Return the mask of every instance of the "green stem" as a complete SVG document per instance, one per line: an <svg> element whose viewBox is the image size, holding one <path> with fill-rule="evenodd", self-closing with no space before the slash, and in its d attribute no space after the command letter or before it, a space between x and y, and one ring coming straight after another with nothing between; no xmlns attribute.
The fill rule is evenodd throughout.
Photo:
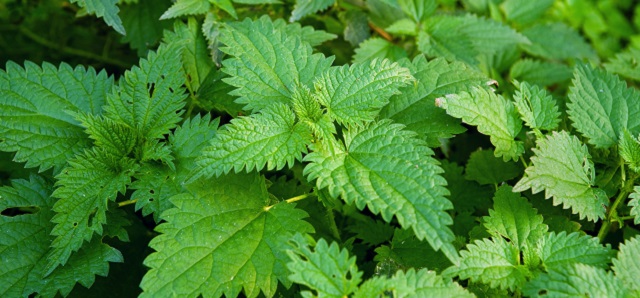
<svg viewBox="0 0 640 298"><path fill-rule="evenodd" d="M123 201L118 203L118 207L122 207L133 204L137 203L138 200L136 198L135 200L131 200Z"/></svg>
<svg viewBox="0 0 640 298"><path fill-rule="evenodd" d="M285 200L286 203L291 203L302 200L308 197L311 194L303 194L298 196ZM265 212L266 211L268 211L276 204L264 207Z"/></svg>
<svg viewBox="0 0 640 298"><path fill-rule="evenodd" d="M628 196L631 193L635 179L628 179L618 194L614 202L610 207L600 229L598 233L598 238L601 243L607 235L611 227L612 222L618 221L617 209L621 202L623 202Z"/></svg>
<svg viewBox="0 0 640 298"><path fill-rule="evenodd" d="M121 67L126 69L130 67L131 65L122 61L99 55L86 51L57 44L46 39L38 35L27 28L22 26L18 26L18 31L35 42L43 46L54 49L58 50L64 53L86 58L109 64Z"/></svg>
<svg viewBox="0 0 640 298"><path fill-rule="evenodd" d="M335 221L335 217L332 208L326 207L329 224L330 231L331 231L336 240L341 240L341 238L340 233Z"/></svg>

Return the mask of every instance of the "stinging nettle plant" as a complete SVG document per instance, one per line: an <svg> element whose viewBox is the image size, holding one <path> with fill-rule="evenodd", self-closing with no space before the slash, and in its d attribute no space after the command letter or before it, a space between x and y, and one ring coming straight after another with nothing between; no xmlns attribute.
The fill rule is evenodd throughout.
<svg viewBox="0 0 640 298"><path fill-rule="evenodd" d="M640 59L634 47L621 52L599 68L598 55L613 50L584 26L598 53L573 29L562 22L577 18L552 1L505 0L490 3L443 1L296 1L295 5L279 5L272 1L229 1L179 0L153 18L168 19L184 17L163 33L159 46L118 78L92 67L8 62L0 74L0 146L27 175L0 187L0 297L83 295L76 282L95 292L104 284L131 282L137 296L270 297L431 297L544 297L548 296L631 297L639 295L638 270L640 207L640 93L636 90L638 75L625 61ZM136 4L72 1L133 41L140 32L119 17L119 6L128 17L133 6L143 10L151 4L141 0ZM549 34L562 36L563 44L543 38ZM354 46L347 63L342 48ZM265 7L271 16L255 14ZM139 274L130 282L122 277ZM617 74L630 79L630 87Z"/></svg>

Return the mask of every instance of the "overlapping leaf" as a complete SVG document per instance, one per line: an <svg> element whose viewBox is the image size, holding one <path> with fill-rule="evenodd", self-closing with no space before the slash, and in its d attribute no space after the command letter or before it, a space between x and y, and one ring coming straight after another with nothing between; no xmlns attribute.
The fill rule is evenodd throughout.
<svg viewBox="0 0 640 298"><path fill-rule="evenodd" d="M576 263L570 265L550 270L547 274L540 275L526 284L522 290L525 295L531 297L627 297L628 293L620 280L615 278L611 272L607 272L603 269L590 266L584 264Z"/></svg>
<svg viewBox="0 0 640 298"><path fill-rule="evenodd" d="M224 126L210 142L210 146L203 149L202 156L197 159L199 167L197 175L202 175L206 177L217 176L228 173L232 169L236 172L240 172L244 168L247 172L255 169L259 171L266 166L268 170L275 169L282 169L285 165L292 166L295 160L302 160L302 154L307 152L306 146L312 142L312 135L307 126L295 122L295 115L287 105L277 103L270 106L258 113L250 116L233 119L230 124Z"/></svg>
<svg viewBox="0 0 640 298"><path fill-rule="evenodd" d="M548 229L547 225L543 223L543 219L526 199L517 194L512 192L512 187L508 186L502 186L497 191L494 197L494 202L493 209L488 211L490 216L484 218L484 224L487 229L492 235L505 238L518 248L523 249L525 245L535 245L544 235Z"/></svg>
<svg viewBox="0 0 640 298"><path fill-rule="evenodd" d="M358 270L355 257L350 257L347 249L340 249L337 243L333 242L329 245L324 239L320 239L317 243L311 243L300 234L296 234L291 241L291 249L287 251L291 261L286 265L292 273L288 278L293 282L304 285L316 291L318 296L327 297L347 297L357 289L362 277L362 272ZM309 248L313 244L313 250ZM303 292L303 295L308 294Z"/></svg>
<svg viewBox="0 0 640 298"><path fill-rule="evenodd" d="M514 94L515 105L527 126L539 130L551 130L556 129L560 120L560 113L555 101L545 90L533 85L533 86L526 82L519 83L515 82L519 90Z"/></svg>
<svg viewBox="0 0 640 298"><path fill-rule="evenodd" d="M608 71L619 75L623 77L635 80L640 82L640 65L638 62L640 59L640 50L636 47L631 47L624 51L619 53L614 57L609 60L604 66Z"/></svg>
<svg viewBox="0 0 640 298"><path fill-rule="evenodd" d="M291 16L289 20L290 22L294 22L310 14L312 14L327 8L335 2L335 0L297 0Z"/></svg>
<svg viewBox="0 0 640 298"><path fill-rule="evenodd" d="M382 38L375 37L366 40L360 44L356 50L355 48L355 53L353 57L353 62L357 63L375 59L388 59L392 61L397 61L402 58L407 57L406 51L402 48Z"/></svg>
<svg viewBox="0 0 640 298"><path fill-rule="evenodd" d="M589 139L590 143L600 148L607 148L617 144L618 140L625 129L634 136L640 134L640 92L633 88L627 88L625 83L616 76L587 65L580 65L575 68L573 85L570 89L569 94L568 113L576 129Z"/></svg>
<svg viewBox="0 0 640 298"><path fill-rule="evenodd" d="M572 76L572 69L563 64L550 62L546 62L530 59L523 59L512 64L510 69L509 76L514 80L523 81L542 86L546 86L561 83L569 80Z"/></svg>
<svg viewBox="0 0 640 298"><path fill-rule="evenodd" d="M629 195L630 200L628 204L631 208L630 215L634 216L634 224L640 224L640 186L635 186L634 188L634 192Z"/></svg>
<svg viewBox="0 0 640 298"><path fill-rule="evenodd" d="M91 143L80 124L70 112L82 112L96 115L101 113L101 107L106 102L106 97L113 85L113 79L104 72L96 73L94 69L79 67L73 68L63 63L58 68L45 62L41 67L28 61L23 68L14 63L8 62L4 71L0 70L0 131L0 150L16 153L14 160L18 162L26 162L26 167L39 167L40 172L53 167L57 173L71 157L89 147Z"/></svg>
<svg viewBox="0 0 640 298"><path fill-rule="evenodd" d="M84 245L85 241L90 241L95 233L103 234L103 226L107 220L107 202L115 200L118 193L124 193L137 166L133 160L127 158L115 157L103 150L94 148L68 161L70 165L58 175L57 189L51 195L59 199L52 208L57 214L50 220L56 224L51 233L56 238L51 244L52 248L47 257L48 261L46 268L46 274L50 274L57 266L66 264L72 253Z"/></svg>
<svg viewBox="0 0 640 298"><path fill-rule="evenodd" d="M316 184L319 189L328 188L330 194L335 198L340 197L348 203L357 205L360 210L366 206L375 214L380 213L387 222L395 216L403 227L412 228L419 239L426 239L434 249L443 251L453 263L457 263L457 252L453 246L454 235L448 227L453 222L445 210L452 208L452 204L443 196L449 194L443 186L447 183L440 175L442 170L431 156L433 152L411 132L403 129L402 125L394 124L388 121L374 122L365 127L348 131L345 135L345 146L341 148L333 148L334 152L326 151L318 151L306 155L305 161L312 162L304 169L310 180L317 179Z"/></svg>
<svg viewBox="0 0 640 298"><path fill-rule="evenodd" d="M460 62L447 63L445 59L440 58L429 61L423 56L418 56L410 63L404 61L400 64L408 68L417 80L417 84L407 86L400 89L401 93L393 96L389 99L389 104L382 109L380 116L384 118L388 118L405 125L410 129L415 131L425 138L431 147L440 146L439 138L449 138L456 134L464 132L459 120L449 116L435 105L434 101L437 97L471 90L472 86L484 85L489 80L481 73Z"/></svg>
<svg viewBox="0 0 640 298"><path fill-rule="evenodd" d="M313 228L301 219L307 216L305 212L295 208L293 204L282 203L270 206L264 178L255 173L238 175L231 174L210 180L201 180L188 186L188 192L172 198L175 207L165 212L162 218L167 221L156 228L160 235L153 239L150 246L157 251L147 257L144 264L151 268L142 280L143 297L170 296L197 297L201 295L205 297L235 297L242 289L247 297L257 297L261 292L268 297L274 296L278 281L288 285L286 264L289 260L286 251L289 247L287 243L296 232L305 233L312 232Z"/></svg>
<svg viewBox="0 0 640 298"><path fill-rule="evenodd" d="M223 71L231 75L224 81L237 88L230 94L238 96L237 102L247 105L245 109L257 111L275 103L289 103L291 94L298 83L310 87L313 79L319 74L328 69L333 61L333 58L326 58L320 54L312 54L312 47L298 35L289 35L266 16L255 21L249 20L229 24L221 30L220 41L227 46L220 49L233 57L223 61Z"/></svg>
<svg viewBox="0 0 640 298"><path fill-rule="evenodd" d="M558 234L553 232L546 235L543 240L539 244L539 254L543 264L547 270L555 268L564 268L573 263L582 263L601 268L607 268L614 254L610 245L604 246L600 244L597 238L586 235L582 235L577 232L569 234L562 232Z"/></svg>
<svg viewBox="0 0 640 298"><path fill-rule="evenodd" d="M47 261L46 257L52 238L49 234L54 225L50 221L54 214L51 209L55 199L49 196L54 188L39 176L31 176L29 180L14 180L11 187L7 186L0 188L0 211L10 208L31 208L32 212L11 217L0 214L0 228L3 232L0 238L0 259L3 263L0 267L0 295L4 297L26 297L36 293L44 297L54 297L59 293L66 297L78 282L88 288L94 283L95 275L108 275L108 262L123 262L122 256L117 250L101 243L99 239L83 245L82 249L71 257L66 267L60 267L44 278Z"/></svg>
<svg viewBox="0 0 640 298"><path fill-rule="evenodd" d="M539 18L553 5L554 1L552 0L531 1L525 0L508 0L503 2L500 6L504 12L506 19L521 25L530 24Z"/></svg>
<svg viewBox="0 0 640 298"><path fill-rule="evenodd" d="M617 258L613 259L613 270L623 283L625 287L635 292L635 295L640 294L640 281L637 276L640 276L640 263L637 256L640 255L640 237L637 236L625 241L619 248L619 252Z"/></svg>
<svg viewBox="0 0 640 298"><path fill-rule="evenodd" d="M135 129L142 135L149 139L162 138L181 120L182 109L185 104L186 95L184 89L185 77L180 59L181 45L178 42L160 46L157 53L150 52L147 59L140 60L140 65L134 67L125 73L124 77L120 79L117 89L107 99L107 104L104 109L106 117Z"/></svg>
<svg viewBox="0 0 640 298"><path fill-rule="evenodd" d="M537 148L533 149L535 156L531 157L532 165L525 170L525 176L515 185L514 190L519 192L529 189L535 194L545 189L545 198L553 197L553 205L563 204L564 208L570 208L582 218L586 217L589 220L596 221L605 216L605 208L609 202L604 191L593 187L595 170L591 157L585 145L581 144L577 137L569 135L566 131L554 132L543 139L539 139Z"/></svg>
<svg viewBox="0 0 640 298"><path fill-rule="evenodd" d="M477 131L490 136L491 143L496 147L494 153L496 157L502 157L504 161L513 160L517 160L524 152L524 145L522 141L514 140L522 128L522 123L513 103L492 92L475 86L470 92L462 92L458 94L452 94L439 99L440 106L445 109L448 114L457 118L461 118L463 122L479 127Z"/></svg>
<svg viewBox="0 0 640 298"><path fill-rule="evenodd" d="M597 61L598 57L593 49L583 38L580 34L570 27L562 23L541 23L532 26L522 31L522 34L528 38L531 43L522 45L525 51L533 55L553 60L561 60L573 58L576 59L591 59ZM555 38L548 38L552 36Z"/></svg>
<svg viewBox="0 0 640 298"><path fill-rule="evenodd" d="M132 49L137 50L138 56L145 57L148 50L155 47L162 36L164 29L170 29L172 22L169 20L159 20L161 14L172 4L168 2L159 2L152 0L139 0L134 3L121 6L121 14L123 26L126 30L126 35L122 38L122 42L129 43Z"/></svg>
<svg viewBox="0 0 640 298"><path fill-rule="evenodd" d="M490 184L497 185L506 181L517 177L522 173L522 169L515 162L506 162L500 159L496 158L491 150L479 150L472 153L471 154L467 163L465 171L465 178L471 180L475 181L482 185Z"/></svg>
<svg viewBox="0 0 640 298"><path fill-rule="evenodd" d="M392 293L393 297L401 298L416 297L451 297L470 298L475 296L456 283L437 275L434 271L426 269L416 270L412 268L406 272L400 271L390 278L375 277L364 282L353 297L356 298L381 297Z"/></svg>
<svg viewBox="0 0 640 298"><path fill-rule="evenodd" d="M640 139L630 135L628 131L624 130L618 142L618 149L620 157L624 160L631 170L637 173L640 173Z"/></svg>
<svg viewBox="0 0 640 298"><path fill-rule="evenodd" d="M85 9L88 13L93 14L104 19L105 23L110 26L120 34L125 35L126 33L122 21L118 15L119 9L117 5L119 0L71 0L71 3L77 3L81 7Z"/></svg>
<svg viewBox="0 0 640 298"><path fill-rule="evenodd" d="M315 94L319 102L327 108L327 113L339 123L354 124L371 121L378 113L383 106L387 104L390 96L399 93L398 89L414 81L413 77L407 69L388 60L376 60L356 64L350 66L334 67L326 71L314 82L315 88Z"/></svg>

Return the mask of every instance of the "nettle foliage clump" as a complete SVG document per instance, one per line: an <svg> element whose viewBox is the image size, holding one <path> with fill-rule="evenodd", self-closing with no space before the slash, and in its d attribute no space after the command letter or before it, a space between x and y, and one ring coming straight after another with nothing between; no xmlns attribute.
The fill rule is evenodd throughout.
<svg viewBox="0 0 640 298"><path fill-rule="evenodd" d="M627 2L603 1L398 1L239 1L183 0L161 4L161 11L148 1L73 1L83 13L98 16L145 58L119 76L92 67L10 60L0 72L0 148L4 175L11 177L0 189L0 297L114 295L113 287L128 289L123 295L151 297L275 297L458 297L545 296L632 297L640 295L640 230L640 115L638 22L629 22L624 16L640 10ZM156 41L142 32L160 30ZM136 8L138 22L132 25L129 13ZM169 28L158 19L176 21Z"/></svg>

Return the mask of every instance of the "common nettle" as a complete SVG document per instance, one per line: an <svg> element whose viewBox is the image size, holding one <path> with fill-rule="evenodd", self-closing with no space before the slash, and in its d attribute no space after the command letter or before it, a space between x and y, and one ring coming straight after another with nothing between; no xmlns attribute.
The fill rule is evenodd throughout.
<svg viewBox="0 0 640 298"><path fill-rule="evenodd" d="M338 1L238 1L177 0L156 19L175 19L172 29L164 31L159 46L118 77L92 67L9 61L0 72L0 147L29 173L0 188L0 297L68 296L78 282L96 296L100 284L133 283L144 297L296 296L311 297L405 297L546 296L631 297L640 295L637 225L640 221L640 94L637 90L639 52L633 46L612 56L601 68L599 55L611 54L587 25L564 23L574 19L562 1ZM137 4L86 0L73 2L132 40L141 32L119 18L119 10ZM123 279L125 272L141 272L138 279ZM582 28L590 43L575 28Z"/></svg>

